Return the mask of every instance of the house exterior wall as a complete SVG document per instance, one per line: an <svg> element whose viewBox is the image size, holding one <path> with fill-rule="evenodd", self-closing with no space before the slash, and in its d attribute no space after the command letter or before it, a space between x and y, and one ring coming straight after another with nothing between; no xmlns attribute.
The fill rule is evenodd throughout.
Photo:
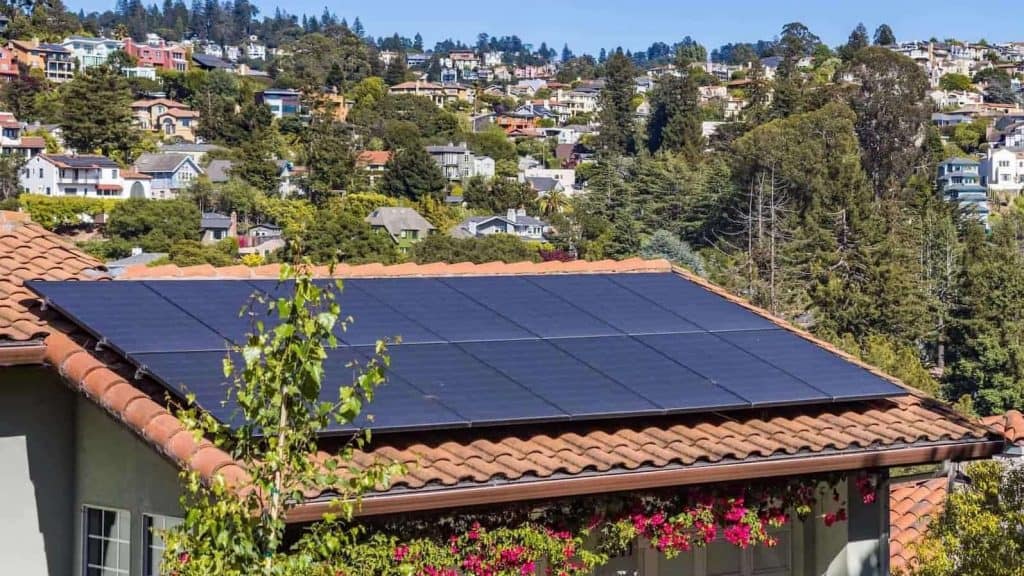
<svg viewBox="0 0 1024 576"><path fill-rule="evenodd" d="M124 510L130 512L131 542L131 576L141 576L143 560L143 513L174 517L182 517L179 499L181 494L177 469L91 402L79 396L76 403L75 436L78 444L74 460L76 484L72 514L74 530L74 567L81 567L83 534L82 517L83 506L88 506Z"/></svg>
<svg viewBox="0 0 1024 576"><path fill-rule="evenodd" d="M75 398L52 371L40 368L0 368L0 459L3 463L3 472L0 476L0 555L3 573L27 576L62 576L78 573L72 570L75 516L73 503L75 447L74 426Z"/></svg>
<svg viewBox="0 0 1024 576"><path fill-rule="evenodd" d="M53 369L39 367L5 368L0 368L0 454L4 465L0 480L0 572L25 576L78 576L82 574L82 510L84 505L124 510L131 512L131 576L143 575L143 513L175 517L183 516L178 501L180 491L176 468L95 405L67 388Z"/></svg>
<svg viewBox="0 0 1024 576"><path fill-rule="evenodd" d="M60 169L41 157L37 156L28 161L22 169L19 180L21 188L28 193L55 196L81 196L95 198L106 198L121 199L129 197L129 191L120 175L120 170L116 168L88 169ZM121 190L97 190L103 186L120 186Z"/></svg>

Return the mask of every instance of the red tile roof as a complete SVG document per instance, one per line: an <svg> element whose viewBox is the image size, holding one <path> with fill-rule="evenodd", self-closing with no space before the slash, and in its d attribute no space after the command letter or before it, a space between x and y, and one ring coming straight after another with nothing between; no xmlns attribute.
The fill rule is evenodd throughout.
<svg viewBox="0 0 1024 576"><path fill-rule="evenodd" d="M93 279L104 276L102 263L66 243L56 235L29 221L28 214L0 210L0 345L5 341L24 342L40 338L51 332L47 323L33 308L37 302L36 297L23 286L26 280L45 278L54 280L75 279Z"/></svg>
<svg viewBox="0 0 1024 576"><path fill-rule="evenodd" d="M919 543L924 535L928 525L942 510L948 491L948 478L935 478L906 482L893 482L890 487L890 569L894 574L903 572L911 568L917 557L915 545Z"/></svg>
<svg viewBox="0 0 1024 576"><path fill-rule="evenodd" d="M1024 444L1024 414L1016 410L1010 410L1006 414L987 417L982 419L982 423L994 429L1004 436L1008 442L1015 444Z"/></svg>
<svg viewBox="0 0 1024 576"><path fill-rule="evenodd" d="M374 151L366 150L359 153L356 161L356 165L362 167L378 165L383 165L390 161L392 154L390 151Z"/></svg>

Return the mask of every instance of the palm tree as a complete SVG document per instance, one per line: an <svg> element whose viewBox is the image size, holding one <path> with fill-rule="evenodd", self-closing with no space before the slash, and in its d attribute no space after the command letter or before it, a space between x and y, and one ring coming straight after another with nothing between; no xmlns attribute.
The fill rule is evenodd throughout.
<svg viewBox="0 0 1024 576"><path fill-rule="evenodd" d="M555 188L550 191L544 196L539 199L540 206L543 214L549 216L553 214L562 212L568 204L568 199L562 190Z"/></svg>

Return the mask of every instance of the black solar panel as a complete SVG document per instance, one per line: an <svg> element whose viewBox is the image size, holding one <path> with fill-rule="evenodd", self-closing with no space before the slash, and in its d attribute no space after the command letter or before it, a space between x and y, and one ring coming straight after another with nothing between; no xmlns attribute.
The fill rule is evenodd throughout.
<svg viewBox="0 0 1024 576"><path fill-rule="evenodd" d="M48 303L113 347L125 353L216 350L225 351L229 347L224 339L207 326L167 300L141 282L32 282L29 287L39 290Z"/></svg>
<svg viewBox="0 0 1024 576"><path fill-rule="evenodd" d="M660 408L619 383L596 371L545 341L539 340L467 343L461 346L475 357L494 367L568 415L577 418L624 415L656 414L661 412Z"/></svg>
<svg viewBox="0 0 1024 576"><path fill-rule="evenodd" d="M705 330L712 332L734 330L775 329L779 327L765 318L721 297L694 283L682 281L675 274L620 274L606 276L610 281L628 289L663 308L670 311Z"/></svg>
<svg viewBox="0 0 1024 576"><path fill-rule="evenodd" d="M365 364L377 339L399 337L403 343L391 346L388 380L355 424L332 427L327 433L345 434L365 425L382 432L622 417L876 398L906 393L903 389L776 325L768 320L675 274L575 275L368 279L347 280L339 297L344 315L355 318L338 337L343 346L328 352L323 399L335 398L339 387L351 384L356 364ZM234 280L126 282L31 282L26 284L49 303L180 396L191 391L202 407L229 425L238 424L236 406L225 400L226 384L221 365L230 341L241 343L253 320L237 316L256 288L271 297L290 294L292 283ZM259 305L255 311L270 328L275 322Z"/></svg>
<svg viewBox="0 0 1024 576"><path fill-rule="evenodd" d="M639 339L676 361L756 406L831 401L831 396L756 357L745 352L713 334L701 333L697 334L671 334L640 336Z"/></svg>
<svg viewBox="0 0 1024 576"><path fill-rule="evenodd" d="M544 338L613 335L619 335L623 333L596 317L574 306L572 302L554 296L528 280L516 277L497 278L492 277L443 278L444 283L519 325L533 334Z"/></svg>
<svg viewBox="0 0 1024 576"><path fill-rule="evenodd" d="M375 297L386 306L398 312L439 335L447 342L470 340L499 340L528 338L532 335L509 320L475 302L435 278L399 278L349 281L354 285Z"/></svg>
<svg viewBox="0 0 1024 576"><path fill-rule="evenodd" d="M474 423L490 423L510 421L533 421L568 418L565 412L491 366L484 363L456 346L443 344L396 345L390 348L391 371L416 388Z"/></svg>
<svg viewBox="0 0 1024 576"><path fill-rule="evenodd" d="M688 332L701 331L698 327L647 300L639 295L611 281L604 275L551 275L527 277L529 281L592 315L601 319L624 333L633 334Z"/></svg>
<svg viewBox="0 0 1024 576"><path fill-rule="evenodd" d="M628 337L613 338L580 338L560 339L551 343L609 377L628 386L630 390L643 397L668 412L690 412L713 408L717 409L738 408L749 406L748 402L634 338Z"/></svg>
<svg viewBox="0 0 1024 576"><path fill-rule="evenodd" d="M832 396L836 400L849 400L874 397L891 393L893 384L846 360L786 330L771 330L767 331L744 331L724 333L719 336L761 358L770 359L772 364Z"/></svg>

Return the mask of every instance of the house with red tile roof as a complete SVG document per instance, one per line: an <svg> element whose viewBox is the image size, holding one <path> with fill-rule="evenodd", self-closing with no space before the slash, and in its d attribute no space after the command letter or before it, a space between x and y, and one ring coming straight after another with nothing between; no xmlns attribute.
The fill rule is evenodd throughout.
<svg viewBox="0 0 1024 576"><path fill-rule="evenodd" d="M364 150L359 153L356 160L356 167L365 171L367 174L371 184L373 184L382 177L386 169L387 163L391 160L392 152L388 151L378 151Z"/></svg>
<svg viewBox="0 0 1024 576"><path fill-rule="evenodd" d="M365 495L358 515L363 518L399 520L411 514L436 514L577 502L582 497L622 497L660 490L710 489L738 482L787 482L827 474L839 478L835 496L816 499L806 520L789 522L773 532L777 546L740 548L718 539L671 559L660 556L655 545L641 537L607 569L641 576L680 574L816 574L862 576L889 574L890 498L866 499L861 480L871 477L878 490L888 494L888 468L990 457L1003 449L1001 434L897 382L823 342L665 261L632 259L623 261L362 265L314 268L313 274L347 279L357 293L340 297L385 302L363 312L398 306L417 321L433 330L478 330L429 321L463 313L478 318L494 317L501 294L534 294L528 308L511 304L495 319L513 333L522 334L522 325L561 331L578 321L611 338L619 329L594 320L603 317L619 326L638 322L682 324L682 308L670 309L653 285L683 287L701 305L680 304L698 316L711 305L728 314L704 318L715 323L742 318L856 374L858 379L891 391L865 399L682 411L646 410L642 416L552 419L402 432L385 424L397 414L379 413L372 442L354 453L356 467L382 460L404 464L404 471ZM9 573L91 574L96 570L136 576L161 550L148 528L170 526L181 516L177 472L184 467L208 479L220 474L233 489L245 489L247 473L226 451L186 431L164 385L111 342L119 339L39 294L46 288L30 280L75 280L62 285L73 292L85 288L102 297L105 285L156 294L153 279L177 279L177 288L200 290L205 301L211 281L242 283L277 278L280 266L129 267L112 281L102 264L17 213L0 212L0 453L6 458L0 472L0 550ZM671 398L690 398L685 384L669 375L682 373L654 349L636 349L661 368L640 361L624 372L602 356L549 355L547 369L531 373L550 384L534 393L568 402L592 400L599 388L638 371ZM298 524L317 521L333 507L327 491L290 512L288 521ZM401 283L422 287L435 297L443 293L459 303L394 300L387 293ZM508 378L520 378L542 359L494 357ZM799 366L794 373L764 365L792 385L829 385ZM773 362L791 367L782 350L763 349L743 363ZM690 353L707 368L723 374L740 362ZM95 307L93 318L124 319L129 309L111 301L109 311ZM158 342L172 322L146 323L146 337ZM561 343L584 355L593 338L571 338ZM453 398L468 409L484 399L467 392ZM620 294L630 306L603 307L610 291ZM422 385L435 386L427 372L401 374ZM764 384L738 382L754 393L776 393ZM489 345L471 340L460 344L481 353ZM447 344L407 344L424 353ZM383 384L415 391L406 379ZM591 376L565 379L572 366ZM608 288L600 295L590 288L595 282ZM549 299L561 292L572 305ZM336 445L325 438L320 450L329 451ZM387 322L372 327L387 337ZM656 344L663 335L642 341Z"/></svg>
<svg viewBox="0 0 1024 576"><path fill-rule="evenodd" d="M144 130L156 131L164 138L173 142L195 142L196 138L195 132L199 119L199 113L191 109L188 105L166 98L137 100L131 104L132 113L138 126Z"/></svg>

